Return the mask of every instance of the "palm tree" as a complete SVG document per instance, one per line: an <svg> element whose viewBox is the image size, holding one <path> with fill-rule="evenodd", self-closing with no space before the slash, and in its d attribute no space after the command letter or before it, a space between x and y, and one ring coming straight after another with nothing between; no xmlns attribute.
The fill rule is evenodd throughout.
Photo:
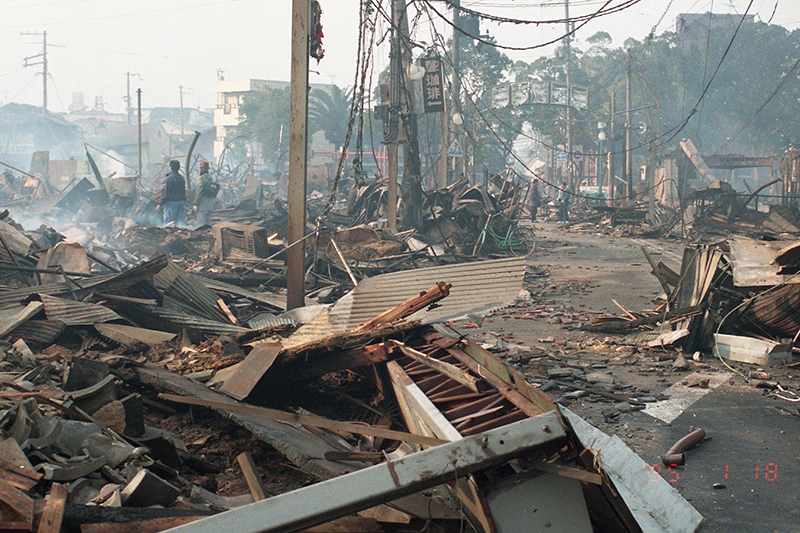
<svg viewBox="0 0 800 533"><path fill-rule="evenodd" d="M345 88L344 90L333 84L329 90L323 89L313 89L310 96L309 107L309 118L310 126L309 136L320 130L324 131L325 138L339 149L345 141L350 114L351 99L348 95L349 90Z"/></svg>

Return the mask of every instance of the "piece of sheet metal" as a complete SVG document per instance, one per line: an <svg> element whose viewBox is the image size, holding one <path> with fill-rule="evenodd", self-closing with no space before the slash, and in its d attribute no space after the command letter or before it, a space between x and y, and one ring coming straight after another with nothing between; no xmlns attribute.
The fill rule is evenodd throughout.
<svg viewBox="0 0 800 533"><path fill-rule="evenodd" d="M733 267L733 280L735 286L740 287L774 286L783 283L800 283L800 276L782 275L777 273L783 267L775 262L776 258L781 250L794 241L758 241L745 237L737 236L729 240Z"/></svg>
<svg viewBox="0 0 800 533"><path fill-rule="evenodd" d="M483 313L509 305L515 301L521 289L527 261L523 256L514 258L441 266L390 273L365 279L353 290L301 328L285 341L284 346L293 346L338 333L346 332L375 316L442 281L451 284L450 294L433 308L424 309L411 316L407 320L419 320L426 324L451 320L476 313Z"/></svg>
<svg viewBox="0 0 800 533"><path fill-rule="evenodd" d="M101 305L71 300L67 300L46 295L41 293L40 295L48 320L57 320L62 322L68 326L91 325L100 322L107 322L115 320L121 320L120 316L112 310Z"/></svg>

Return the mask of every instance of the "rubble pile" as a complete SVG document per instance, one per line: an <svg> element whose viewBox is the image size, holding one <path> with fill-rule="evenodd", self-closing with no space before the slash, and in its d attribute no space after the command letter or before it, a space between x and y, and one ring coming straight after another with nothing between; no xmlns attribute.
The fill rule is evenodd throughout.
<svg viewBox="0 0 800 533"><path fill-rule="evenodd" d="M485 311L511 304L519 292L525 271L525 258L440 266L367 278L335 305L275 316L277 295L250 290L187 271L162 253L120 272L89 257L82 245L60 241L52 245L6 221L2 227L4 265L36 264L7 272L0 298L3 378L0 459L0 500L9 507L8 521L19 531L50 526L52 531L123 531L133 522L152 531L203 523L216 528L250 513L300 521L308 526L339 520L381 530L434 524L442 530L462 530L465 516L477 530L491 531L508 518L505 512L470 504L485 493L502 494L521 470L533 473L525 488L529 494L568 493L574 496L571 513L542 510L539 522L567 521L579 530L602 527L631 532L651 513L633 500L645 497L633 489L626 503L614 485L636 485L631 479L610 479L583 440L601 438L591 426L574 429L558 413L559 407L515 370L469 339L432 324L479 308ZM205 418L211 409L237 426L241 438L222 445L218 436L189 429L185 421ZM360 258L368 248L385 255L400 244L396 239L376 239L362 247L343 237L336 258ZM287 505L282 498L318 498L327 482L343 497L312 517L303 506ZM304 474L283 485L288 472L266 488L264 482L267 460L292 465ZM703 520L686 502L673 494L663 501L691 523ZM378 472L386 468L415 480L382 489ZM431 461L448 463L452 453L470 460L440 469L430 469ZM495 280L494 285L467 287L480 271ZM179 232L140 229L136 238L155 233L162 241ZM381 232L365 227L354 242ZM224 240L212 238L210 246L225 250ZM457 480L444 489L450 467ZM281 514L259 510L280 504ZM350 485L371 488L362 494ZM410 474L421 466L427 474Z"/></svg>

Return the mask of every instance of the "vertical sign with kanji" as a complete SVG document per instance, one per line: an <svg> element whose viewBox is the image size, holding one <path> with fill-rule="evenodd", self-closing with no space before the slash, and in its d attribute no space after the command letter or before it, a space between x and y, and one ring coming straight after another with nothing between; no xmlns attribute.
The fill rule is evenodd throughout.
<svg viewBox="0 0 800 533"><path fill-rule="evenodd" d="M424 108L424 113L439 112L444 112L444 91L442 67L441 59L435 58L423 58L422 63L425 70L425 74L422 79L422 88Z"/></svg>

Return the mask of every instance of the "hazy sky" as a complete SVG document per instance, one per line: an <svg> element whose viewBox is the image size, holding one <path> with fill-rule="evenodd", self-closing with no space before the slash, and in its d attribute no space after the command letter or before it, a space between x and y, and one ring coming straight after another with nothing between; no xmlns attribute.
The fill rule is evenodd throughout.
<svg viewBox="0 0 800 533"><path fill-rule="evenodd" d="M48 43L48 108L52 111L66 111L75 92L82 92L89 106L100 96L107 112L125 112L126 73L131 72L131 91L134 104L136 87L143 88L143 106L179 106L182 85L185 106L207 108L215 106L214 84L220 68L226 79L255 78L289 80L291 0L1 0L0 5L0 101L42 105L41 65L24 67L24 58L42 53L42 36L21 34L46 31ZM600 18L576 33L578 42L602 30L612 34L614 46L621 46L626 37L644 38L657 23L656 34L673 28L678 13L743 13L751 0L643 0L621 13ZM326 56L318 66L312 59L310 81L348 86L353 83L358 23L358 0L322 0ZM464 7L522 19L552 19L564 16L564 0L462 0ZM482 23L481 32L488 30L502 45L533 46L560 36L564 25L517 26ZM751 10L758 18L793 30L800 27L800 3L796 0L753 0ZM603 0L570 0L570 15L574 16L599 9ZM423 18L418 25L416 40L431 42L429 22ZM531 61L549 51L508 52L515 59ZM376 74L388 64L384 49L375 58ZM434 2L438 10L446 11L443 2ZM611 0L617 6L623 0Z"/></svg>

